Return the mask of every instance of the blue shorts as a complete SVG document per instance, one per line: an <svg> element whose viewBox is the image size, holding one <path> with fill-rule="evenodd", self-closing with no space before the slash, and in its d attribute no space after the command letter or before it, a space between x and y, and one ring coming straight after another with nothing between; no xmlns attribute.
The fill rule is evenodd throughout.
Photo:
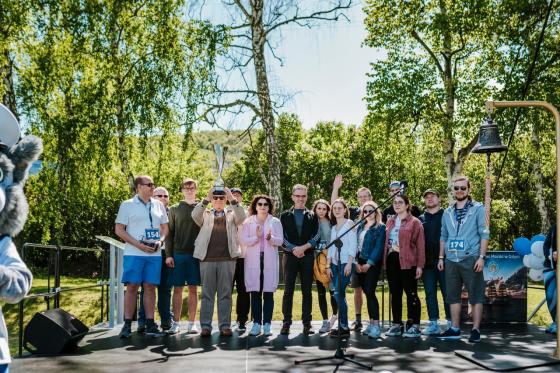
<svg viewBox="0 0 560 373"><path fill-rule="evenodd" d="M161 276L162 259L161 256L143 256L125 255L123 261L123 273L121 282L127 284L135 284L139 285L145 283L155 285L159 285Z"/></svg>
<svg viewBox="0 0 560 373"><path fill-rule="evenodd" d="M185 284L190 285L201 285L200 275L199 260L191 254L174 254L174 258L175 268L169 268L170 272L168 277L170 286L185 286Z"/></svg>

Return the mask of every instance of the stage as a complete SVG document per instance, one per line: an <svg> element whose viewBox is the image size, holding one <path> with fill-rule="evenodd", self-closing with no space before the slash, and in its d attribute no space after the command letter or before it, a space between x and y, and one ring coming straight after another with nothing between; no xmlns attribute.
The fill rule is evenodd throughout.
<svg viewBox="0 0 560 373"><path fill-rule="evenodd" d="M233 337L221 337L215 328L210 338L202 338L198 335L188 335L183 332L179 335L148 338L134 332L131 339L123 340L118 337L119 328L93 330L81 341L79 349L75 353L57 357L40 357L28 356L14 359L10 372L155 372L271 372L334 372L337 366L323 362L315 364L293 365L294 360L330 356L334 354L338 341L326 335L303 336L301 323L295 321L289 336L279 335L281 323L276 321L273 325L273 337L248 337L248 331L239 336L235 328ZM436 338L423 336L419 339L410 339L399 337L383 337L377 341L357 333L352 333L348 343L347 353L353 353L360 362L373 364L373 371L408 372L473 372L488 371L483 366L500 371L560 372L560 365L550 365L527 369L526 367L556 361L550 358L556 344L555 336L545 334L543 329L530 324L502 324L498 325L486 325L482 330L483 340L477 344L468 343L469 325L463 331L463 338L458 341L443 341ZM337 372L357 372L358 368L348 362L338 368ZM320 323L314 322L314 326L317 331ZM470 358L482 365L478 365L468 360Z"/></svg>

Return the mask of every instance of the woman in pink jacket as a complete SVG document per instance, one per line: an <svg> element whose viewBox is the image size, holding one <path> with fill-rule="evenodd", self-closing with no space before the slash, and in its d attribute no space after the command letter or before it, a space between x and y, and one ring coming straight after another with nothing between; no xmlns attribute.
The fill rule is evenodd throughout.
<svg viewBox="0 0 560 373"><path fill-rule="evenodd" d="M246 247L245 262L245 286L251 297L251 310L253 318L253 325L249 335L254 336L261 334L261 326L264 322L263 334L267 336L271 335L271 325L274 303L273 293L277 289L279 278L279 261L278 248L283 242L283 232L280 220L272 216L273 206L271 198L265 195L257 195L253 199L249 208L249 216L243 224L240 233L240 243Z"/></svg>

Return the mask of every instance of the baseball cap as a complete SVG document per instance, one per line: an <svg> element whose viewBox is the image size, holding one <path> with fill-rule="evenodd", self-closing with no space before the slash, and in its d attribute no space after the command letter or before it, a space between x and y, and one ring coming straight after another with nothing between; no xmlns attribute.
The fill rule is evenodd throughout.
<svg viewBox="0 0 560 373"><path fill-rule="evenodd" d="M243 195L242 190L239 188L235 187L230 189L231 193L238 193L242 195Z"/></svg>
<svg viewBox="0 0 560 373"><path fill-rule="evenodd" d="M436 195L438 197L440 196L438 191L432 188L427 189L423 194L423 197L427 196L426 195L431 193L432 194Z"/></svg>

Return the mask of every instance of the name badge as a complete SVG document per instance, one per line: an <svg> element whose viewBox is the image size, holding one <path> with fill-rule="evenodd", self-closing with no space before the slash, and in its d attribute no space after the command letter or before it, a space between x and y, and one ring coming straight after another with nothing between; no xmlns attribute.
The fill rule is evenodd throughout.
<svg viewBox="0 0 560 373"><path fill-rule="evenodd" d="M160 238L160 230L158 229L145 229L145 239L150 240L159 240Z"/></svg>
<svg viewBox="0 0 560 373"><path fill-rule="evenodd" d="M465 244L464 240L450 240L449 242L448 249L450 250L461 251L465 251Z"/></svg>

